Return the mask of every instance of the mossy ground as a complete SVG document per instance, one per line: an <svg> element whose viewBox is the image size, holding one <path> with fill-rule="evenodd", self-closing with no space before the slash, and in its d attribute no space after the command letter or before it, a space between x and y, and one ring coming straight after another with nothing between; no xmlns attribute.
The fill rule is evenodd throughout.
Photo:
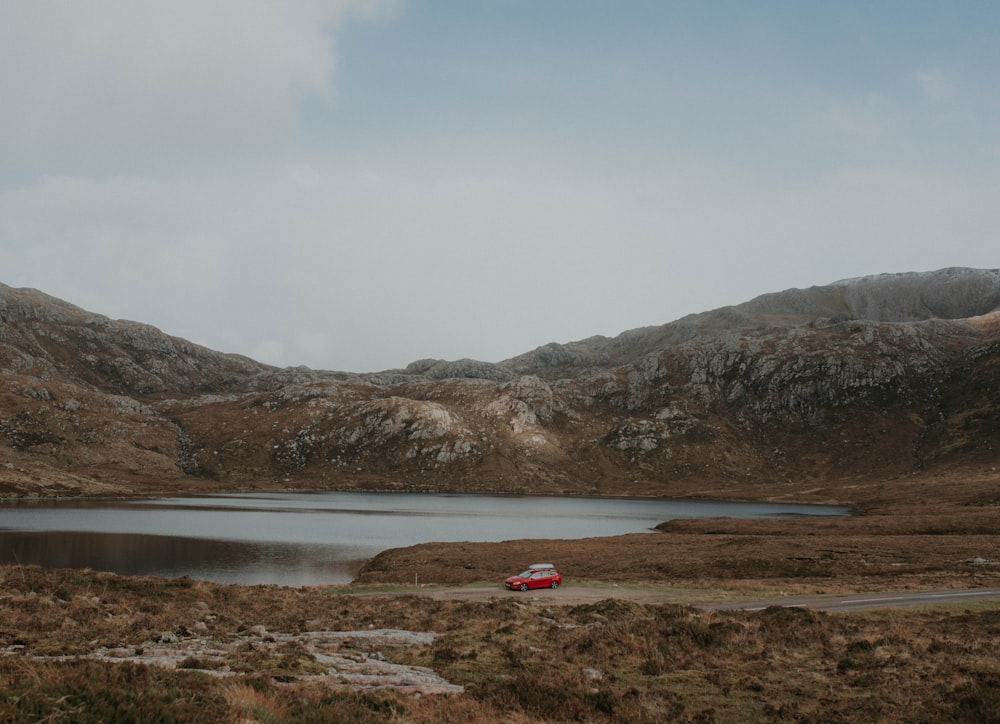
<svg viewBox="0 0 1000 724"><path fill-rule="evenodd" d="M220 585L192 580L124 577L92 572L6 566L0 576L0 721L418 721L596 721L629 722L692 721L994 721L1000 706L1000 604L995 602L835 614L774 607L756 613L705 611L678 604L653 604L610 598L595 603L558 605L551 600L503 593L477 602L387 593L345 594L342 589ZM318 631L374 630L435 631L434 641L381 647L346 643L340 653L427 668L465 691L448 695L348 686L321 674L328 666L303 647L282 638ZM231 653L209 666L193 654L181 667L91 659L94 650L136 651L159 645L165 637ZM279 642L270 648L260 643L269 636Z"/></svg>

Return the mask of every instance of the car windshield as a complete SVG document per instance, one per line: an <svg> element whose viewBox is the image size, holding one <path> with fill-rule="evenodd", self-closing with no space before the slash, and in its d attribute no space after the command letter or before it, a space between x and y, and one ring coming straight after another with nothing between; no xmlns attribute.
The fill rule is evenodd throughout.
<svg viewBox="0 0 1000 724"><path fill-rule="evenodd" d="M527 578L531 576L535 571L534 571L530 569L520 573L518 577L525 578Z"/></svg>

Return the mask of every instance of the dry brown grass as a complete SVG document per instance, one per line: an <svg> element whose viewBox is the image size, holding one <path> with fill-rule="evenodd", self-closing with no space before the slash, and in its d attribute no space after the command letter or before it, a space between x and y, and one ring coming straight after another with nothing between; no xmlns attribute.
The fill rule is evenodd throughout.
<svg viewBox="0 0 1000 724"><path fill-rule="evenodd" d="M775 607L757 613L704 611L678 605L655 605L612 599L584 605L557 605L550 599L501 593L490 600L463 602L412 596L350 596L335 589L226 586L180 579L132 578L89 572L7 567L0 572L0 721L226 721L465 722L598 721L621 722L698 721L995 721L1000 707L1000 607L983 601L972 606L900 609L838 615ZM437 632L433 643L389 646L345 642L338 653L359 658L379 656L399 664L426 667L466 690L459 695L416 695L399 690L350 688L318 674L328 665L286 637L310 631L383 629ZM166 632L185 644L226 650L221 662L208 667L196 654L183 668L87 658L99 647L154 651Z"/></svg>
<svg viewBox="0 0 1000 724"><path fill-rule="evenodd" d="M227 681L219 686L223 698L230 710L228 720L234 724L241 724L249 722L278 722L285 721L287 717L287 708L273 690L262 690L242 681Z"/></svg>
<svg viewBox="0 0 1000 724"><path fill-rule="evenodd" d="M1000 585L1000 507L943 510L940 514L870 515L851 518L764 520L714 519L682 520L663 525L659 533L560 541L536 540L461 544L431 543L387 551L374 558L360 571L357 581L362 584L423 582L450 585L502 580L531 560L552 559L569 582L582 580L619 584L650 584L777 593L828 593L917 588L963 588Z"/></svg>

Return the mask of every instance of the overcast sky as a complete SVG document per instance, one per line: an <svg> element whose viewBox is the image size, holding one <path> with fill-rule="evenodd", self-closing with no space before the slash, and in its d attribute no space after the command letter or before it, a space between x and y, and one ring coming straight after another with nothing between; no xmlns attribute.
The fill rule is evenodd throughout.
<svg viewBox="0 0 1000 724"><path fill-rule="evenodd" d="M544 345L666 322L771 292L869 274L1000 265L1000 2L934 0L636 0L178 0L150 3L127 0L4 0L0 5L0 283L35 288L102 315L144 322L220 351L241 353L266 363L360 372L396 368L420 358L502 360Z"/></svg>

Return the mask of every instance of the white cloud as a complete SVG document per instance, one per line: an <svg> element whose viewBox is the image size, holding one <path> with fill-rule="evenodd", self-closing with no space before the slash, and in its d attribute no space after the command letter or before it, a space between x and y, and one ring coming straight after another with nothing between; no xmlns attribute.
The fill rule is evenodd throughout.
<svg viewBox="0 0 1000 724"><path fill-rule="evenodd" d="M285 3L278 0L176 1L161 3L138 3L127 0L64 1L50 0L9 0L0 9L0 150L7 163L59 172L69 163L77 167L167 169L180 157L187 160L228 158L260 145L287 143L295 135L298 106L303 101L330 102L335 61L332 31L347 18L388 8L389 3L350 0Z"/></svg>

